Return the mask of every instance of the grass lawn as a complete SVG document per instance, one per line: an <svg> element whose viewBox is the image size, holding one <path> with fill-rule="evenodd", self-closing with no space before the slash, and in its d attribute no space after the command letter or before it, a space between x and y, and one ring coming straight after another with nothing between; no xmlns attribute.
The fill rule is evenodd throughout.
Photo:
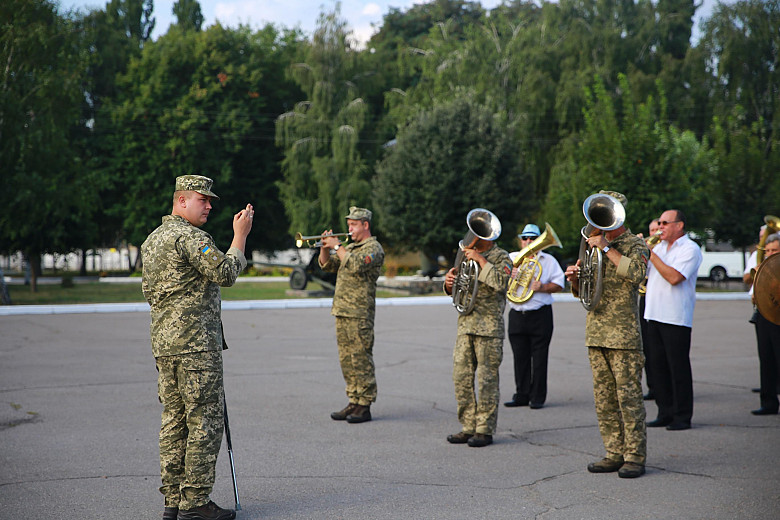
<svg viewBox="0 0 780 520"><path fill-rule="evenodd" d="M64 288L60 285L38 285L38 292L32 293L29 286L13 285L7 286L13 305L77 304L82 303L120 303L145 302L140 283L118 284L91 282L89 283L79 283L69 288ZM288 281L278 282L245 282L237 283L231 287L221 289L223 300L259 300L297 298L299 296L290 296L286 292L290 287ZM378 297L401 296L401 295L380 290L376 292ZM315 283L311 283L307 286L307 290L319 290L320 286Z"/></svg>

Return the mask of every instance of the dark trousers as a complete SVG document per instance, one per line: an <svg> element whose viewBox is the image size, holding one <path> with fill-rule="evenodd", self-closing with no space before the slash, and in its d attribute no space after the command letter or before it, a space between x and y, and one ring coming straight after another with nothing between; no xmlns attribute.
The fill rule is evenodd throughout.
<svg viewBox="0 0 780 520"><path fill-rule="evenodd" d="M537 310L526 312L510 310L508 318L508 334L514 357L514 373L516 389L516 395L515 400L520 401L528 400L532 403L542 404L546 401L549 346L553 331L553 314L551 305L546 305Z"/></svg>
<svg viewBox="0 0 780 520"><path fill-rule="evenodd" d="M649 349L647 337L647 320L644 319L645 301L645 295L639 295L639 304L640 326L643 343L643 350L646 359L649 357L648 350ZM654 379L652 369L652 367L649 362L645 362L645 368L646 382L648 389L648 393L654 394Z"/></svg>
<svg viewBox="0 0 780 520"><path fill-rule="evenodd" d="M693 393L692 374L689 355L691 339L691 328L649 320L647 328L648 350L648 361L652 366L654 382L655 401L658 407L658 418L664 420L670 420L676 423L690 423L693 412Z"/></svg>
<svg viewBox="0 0 780 520"><path fill-rule="evenodd" d="M778 375L780 371L780 326L776 325L764 318L761 314L757 313L755 325L758 349L758 354L760 366L760 407L774 411L778 411L779 403L777 393Z"/></svg>

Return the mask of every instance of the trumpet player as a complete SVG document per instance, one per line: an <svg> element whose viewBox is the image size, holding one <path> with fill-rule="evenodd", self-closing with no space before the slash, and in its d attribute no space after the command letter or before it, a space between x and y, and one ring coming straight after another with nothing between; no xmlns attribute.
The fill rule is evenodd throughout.
<svg viewBox="0 0 780 520"><path fill-rule="evenodd" d="M377 387L373 357L376 285L384 260L384 249L371 233L372 212L368 209L352 206L346 218L352 242L343 247L340 238L332 235L332 230L326 231L322 239L318 262L325 272L338 272L331 313L336 319L336 331L339 359L349 402L345 408L330 415L333 420L361 423L372 420L370 406L377 398Z"/></svg>
<svg viewBox="0 0 780 520"><path fill-rule="evenodd" d="M536 260L540 263L534 268L536 273L541 268L540 276L532 276L527 289L533 292L531 298L521 303L509 302L509 309L507 331L513 353L514 365L515 393L510 401L503 403L507 407L530 406L531 409L541 409L546 401L548 356L553 330L552 294L561 291L565 283L563 271L554 257L540 250L528 258L529 262ZM519 245L521 250L529 245L541 235L540 228L534 224L527 224L518 236ZM521 251L510 252L510 257L513 262ZM512 278L517 277L522 266L513 269Z"/></svg>
<svg viewBox="0 0 780 520"><path fill-rule="evenodd" d="M600 432L606 453L604 458L587 466L590 473L618 472L620 478L636 478L645 473L646 450L645 411L641 383L641 375L644 363L638 313L638 288L646 273L649 252L643 240L632 233L622 223L615 229L603 232L598 229L587 239L589 246L600 249L605 258L603 274L603 290L599 305L589 310L586 319L586 344L593 375L594 399ZM571 282L574 295L579 297L579 281L580 259L576 264L566 268L566 278ZM603 191L599 193L612 196L625 206L627 201L625 196L617 192Z"/></svg>
<svg viewBox="0 0 780 520"><path fill-rule="evenodd" d="M665 427L671 431L688 430L691 426L694 400L690 355L693 314L696 301L695 289L698 269L702 261L702 254L699 246L688 237L685 231L685 215L681 210L671 209L663 212L659 218L661 241L651 252L644 317L647 321L648 361L654 375L655 402L658 408L657 418L647 423L647 427Z"/></svg>

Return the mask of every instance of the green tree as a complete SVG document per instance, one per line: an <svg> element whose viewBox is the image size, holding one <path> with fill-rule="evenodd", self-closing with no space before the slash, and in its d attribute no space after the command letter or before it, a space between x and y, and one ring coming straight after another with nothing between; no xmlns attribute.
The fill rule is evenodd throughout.
<svg viewBox="0 0 780 520"><path fill-rule="evenodd" d="M185 30L189 30L200 31L203 21L203 17L200 4L197 0L177 0L174 4L173 9L173 13L176 17L178 26Z"/></svg>
<svg viewBox="0 0 780 520"><path fill-rule="evenodd" d="M780 143L772 138L762 120L748 123L745 111L740 107L736 107L731 115L725 120L716 117L713 122L713 147L718 156L719 170L716 182L716 199L719 209L713 227L718 238L729 240L737 247L746 247L757 242L758 228L763 224L763 215L780 215L780 188L775 177L780 166Z"/></svg>
<svg viewBox="0 0 780 520"><path fill-rule="evenodd" d="M193 173L207 175L215 180L215 190L220 196L207 226L218 243L230 243L232 215L250 201L256 206L255 221L259 224L248 239L248 248L272 250L292 241L279 233L287 224L275 185L280 176L277 162L280 157L273 145L273 116L283 111L284 99L294 96L295 89L283 79L283 72L298 41L297 32L281 34L270 25L255 34L247 26L229 30L217 24L204 31L183 31L175 25L163 36L145 46L140 57L131 61L127 72L119 81L125 95L112 107L113 124L110 136L115 153L112 166L117 182L113 193L118 202L112 209L113 214L121 218L126 238L133 244L140 244L164 214L170 212L173 181L179 175Z"/></svg>
<svg viewBox="0 0 780 520"><path fill-rule="evenodd" d="M458 242L468 230L465 224L467 212L476 207L487 208L500 218L504 232L502 240L507 244L513 244L515 229L532 215L535 209L529 177L523 168L510 126L474 99L474 94L460 92L453 100L442 102L418 115L410 124L399 131L396 144L388 148L386 157L377 165L373 202L381 223L381 230L389 245L401 249L415 245L431 258L443 254L453 262Z"/></svg>
<svg viewBox="0 0 780 520"><path fill-rule="evenodd" d="M658 82L658 101L650 95L644 103L633 103L630 84L622 74L619 78L622 95L613 101L601 79L597 77L592 89L586 89L585 127L581 132L563 142L559 150L558 161L554 167L544 213L563 241L567 255L574 256L579 246L581 228L586 222L582 213L583 200L602 189L618 191L626 195L628 200L626 225L638 232L642 231L650 221L666 209L679 208L688 215L688 227L701 232L710 226L715 206L713 199L716 162L714 153L706 144L698 141L693 132L680 130L666 121L666 97Z"/></svg>
<svg viewBox="0 0 780 520"><path fill-rule="evenodd" d="M80 171L81 161L71 144L72 130L78 125L81 94L80 78L84 71L85 61L77 42L75 28L68 19L59 15L54 4L45 0L10 0L0 4L0 61L3 65L0 75L0 161L5 189L0 194L0 203L4 209L0 214L0 242L10 251L21 250L33 266L33 291L40 271L40 256L42 252L69 251L69 230L91 221L94 201L90 188L91 178Z"/></svg>
<svg viewBox="0 0 780 520"><path fill-rule="evenodd" d="M358 70L357 53L351 46L346 23L341 17L338 3L334 12L321 14L312 42L305 48L303 61L291 65L290 74L307 98L297 103L293 109L279 116L276 127L276 143L285 150L282 165L284 179L278 183L282 200L291 224L290 231L302 231L306 234L314 234L320 230L336 227L344 223L343 217L350 205L367 205L371 193L367 169L358 150L359 137L366 120L367 105L359 95L360 70Z"/></svg>
<svg viewBox="0 0 780 520"><path fill-rule="evenodd" d="M717 3L712 16L705 22L701 45L704 50L704 58L717 80L713 94L717 114L722 121L729 116L736 105L743 107L743 114L749 124L760 120L773 134L777 133L777 123L774 116L780 101L780 68L778 64L778 50L780 46L780 0L744 0L731 4Z"/></svg>

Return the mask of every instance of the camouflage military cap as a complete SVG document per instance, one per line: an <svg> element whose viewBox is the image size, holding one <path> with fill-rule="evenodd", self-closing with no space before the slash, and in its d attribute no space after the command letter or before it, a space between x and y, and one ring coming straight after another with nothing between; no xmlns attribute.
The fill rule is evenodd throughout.
<svg viewBox="0 0 780 520"><path fill-rule="evenodd" d="M214 181L207 177L198 175L184 175L176 178L175 191L194 191L198 193L218 199L220 198L210 190Z"/></svg>
<svg viewBox="0 0 780 520"><path fill-rule="evenodd" d="M370 223L372 216L372 212L368 209L351 206L349 212L349 214L344 218L352 220L361 220L366 221Z"/></svg>
<svg viewBox="0 0 780 520"><path fill-rule="evenodd" d="M618 200L624 207L627 205L627 198L621 193L614 191L604 190L600 190L599 193L611 196Z"/></svg>

